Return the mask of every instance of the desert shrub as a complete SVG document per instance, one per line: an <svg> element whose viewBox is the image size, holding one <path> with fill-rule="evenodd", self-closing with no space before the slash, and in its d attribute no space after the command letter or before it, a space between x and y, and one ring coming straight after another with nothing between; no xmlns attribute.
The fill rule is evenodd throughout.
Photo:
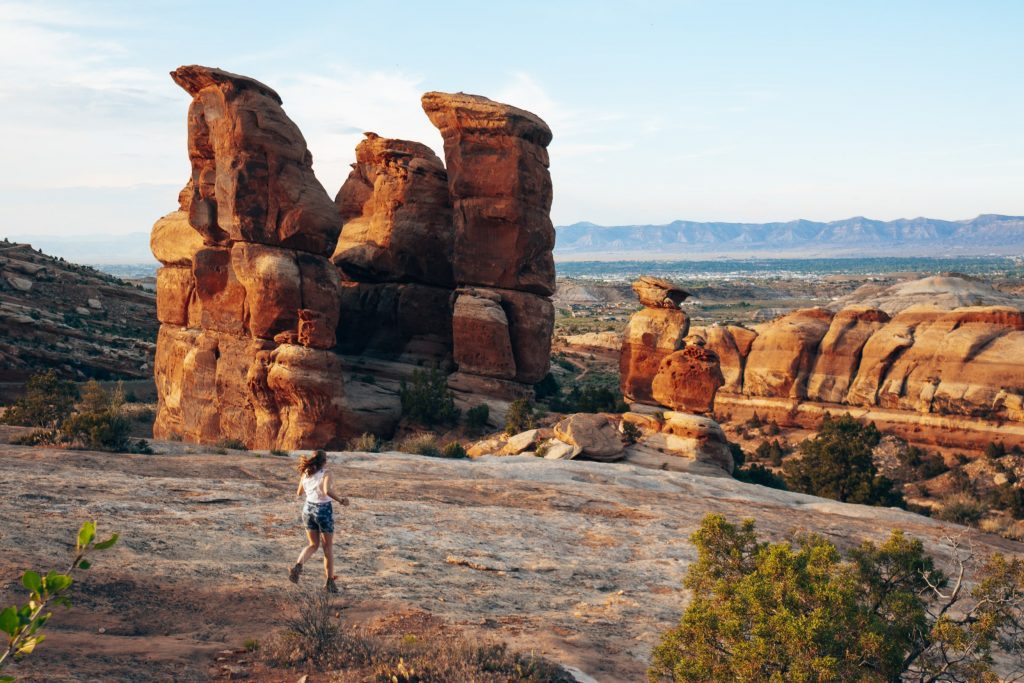
<svg viewBox="0 0 1024 683"><path fill-rule="evenodd" d="M664 634L653 654L648 681L850 681L886 683L897 681L995 681L992 652L1020 658L1019 627L1024 614L1024 561L995 554L980 563L953 543L955 577L976 569L972 590L960 579L951 580L938 570L920 542L894 530L882 546L865 541L843 558L833 544L818 535L800 535L791 542L767 543L758 540L753 519L734 526L719 515L708 515L691 538L698 550L698 560L689 567L684 583L693 596L678 625Z"/></svg>
<svg viewBox="0 0 1024 683"><path fill-rule="evenodd" d="M1007 450L1005 446L1002 442L991 442L986 446L985 453L986 457L993 460L1001 458L1007 454Z"/></svg>
<svg viewBox="0 0 1024 683"><path fill-rule="evenodd" d="M885 506L903 505L903 499L894 482L879 474L872 457L873 450L881 440L881 434L873 424L864 425L848 414L838 418L826 417L817 436L800 443L801 458L784 462L784 476L787 486L791 490L846 502Z"/></svg>
<svg viewBox="0 0 1024 683"><path fill-rule="evenodd" d="M635 424L628 421L622 421L622 433L625 439L628 444L634 444L638 442L642 436L642 430Z"/></svg>
<svg viewBox="0 0 1024 683"><path fill-rule="evenodd" d="M290 457L290 451L283 449L274 448L269 451L270 455L280 457Z"/></svg>
<svg viewBox="0 0 1024 683"><path fill-rule="evenodd" d="M929 452L915 446L908 446L897 454L901 463L913 471L918 479L929 479L949 471L949 469L940 454Z"/></svg>
<svg viewBox="0 0 1024 683"><path fill-rule="evenodd" d="M479 432L483 430L487 427L490 412L489 407L485 402L466 410L466 424L469 429L475 432Z"/></svg>
<svg viewBox="0 0 1024 683"><path fill-rule="evenodd" d="M298 601L298 613L285 622L288 632L294 636L293 644L301 660L320 665L329 661L338 653L340 645L340 629L334 618L335 610L329 593L321 590L307 590Z"/></svg>
<svg viewBox="0 0 1024 683"><path fill-rule="evenodd" d="M548 404L552 411L563 413L574 413L578 412L595 413L602 412L620 414L629 410L629 406L623 401L622 396L608 388L589 384L573 387L566 396L556 395L549 400Z"/></svg>
<svg viewBox="0 0 1024 683"><path fill-rule="evenodd" d="M558 394L560 390L560 385L554 376L549 371L541 381L534 385L535 396L537 400L542 400Z"/></svg>
<svg viewBox="0 0 1024 683"><path fill-rule="evenodd" d="M760 460L765 460L775 467L779 467L782 465L784 456L787 454L787 450L783 447L777 439L763 440L755 450L756 457Z"/></svg>
<svg viewBox="0 0 1024 683"><path fill-rule="evenodd" d="M60 427L61 438L64 442L92 450L102 450L116 452L153 453L145 439L130 439L131 420L124 410L123 392L119 384L113 391L106 391L98 382L90 381L83 390L82 399L75 412L64 420Z"/></svg>
<svg viewBox="0 0 1024 683"><path fill-rule="evenodd" d="M216 445L219 449L248 451L248 448L244 442L237 438L222 438Z"/></svg>
<svg viewBox="0 0 1024 683"><path fill-rule="evenodd" d="M759 464L749 464L742 468L735 468L733 474L734 478L745 483L755 484L781 490L787 490L784 480L775 474L770 470Z"/></svg>
<svg viewBox="0 0 1024 683"><path fill-rule="evenodd" d="M945 498L941 507L935 514L938 519L968 526L977 526L986 511L980 501L969 495L957 494Z"/></svg>
<svg viewBox="0 0 1024 683"><path fill-rule="evenodd" d="M53 369L32 375L26 382L24 394L13 405L9 406L0 419L5 424L34 427L51 428L57 427L72 411L79 392L73 383L60 378Z"/></svg>
<svg viewBox="0 0 1024 683"><path fill-rule="evenodd" d="M434 435L427 433L422 433L408 436L399 442L395 448L400 452L435 457L440 457L442 452L437 439Z"/></svg>
<svg viewBox="0 0 1024 683"><path fill-rule="evenodd" d="M402 683L415 683L433 681L514 681L524 683L568 683L577 680L555 664L534 656L510 652L504 643L480 643L458 638L403 638L387 659L374 667L375 680Z"/></svg>
<svg viewBox="0 0 1024 683"><path fill-rule="evenodd" d="M13 676L4 675L2 671L7 665L32 653L46 637L41 631L52 616L47 610L52 605L70 606L70 598L66 595L73 582L73 572L88 570L91 565L88 556L95 552L108 549L116 543L118 536L114 534L102 541L96 540L96 522L83 523L77 535L74 554L67 570L62 573L51 571L44 575L34 571L25 571L21 578L21 584L29 593L27 605L21 606L10 606L0 611L0 643L6 642L0 648L0 683L10 683L15 680Z"/></svg>
<svg viewBox="0 0 1024 683"><path fill-rule="evenodd" d="M734 468L741 468L746 461L746 455L741 446L738 444L732 442L728 442L728 446L732 457L733 458Z"/></svg>
<svg viewBox="0 0 1024 683"><path fill-rule="evenodd" d="M347 442L346 446L346 450L351 451L374 453L379 452L382 446L381 442L376 435L369 433L364 433L357 437L354 437Z"/></svg>
<svg viewBox="0 0 1024 683"><path fill-rule="evenodd" d="M468 455L465 449L460 443L454 441L448 443L443 449L440 456L447 458L460 459L467 458Z"/></svg>
<svg viewBox="0 0 1024 683"><path fill-rule="evenodd" d="M750 419L747 420L745 424L748 428L752 428L754 429L759 428L764 425L764 422L757 412L755 411Z"/></svg>
<svg viewBox="0 0 1024 683"><path fill-rule="evenodd" d="M995 487L986 497L986 502L990 508L1007 511L1014 519L1024 519L1024 489L1009 483L1003 483Z"/></svg>
<svg viewBox="0 0 1024 683"><path fill-rule="evenodd" d="M510 405L505 426L505 433L509 435L514 435L535 428L536 424L535 419L535 407L529 399L524 398L513 401Z"/></svg>
<svg viewBox="0 0 1024 683"><path fill-rule="evenodd" d="M781 434L781 429L776 420L772 419L764 426L763 432L769 436L775 436Z"/></svg>
<svg viewBox="0 0 1024 683"><path fill-rule="evenodd" d="M460 412L455 406L453 393L448 389L446 375L435 369L428 370L414 370L411 383L407 384L403 381L400 387L400 396L403 415L426 426L438 424L453 424L458 421Z"/></svg>

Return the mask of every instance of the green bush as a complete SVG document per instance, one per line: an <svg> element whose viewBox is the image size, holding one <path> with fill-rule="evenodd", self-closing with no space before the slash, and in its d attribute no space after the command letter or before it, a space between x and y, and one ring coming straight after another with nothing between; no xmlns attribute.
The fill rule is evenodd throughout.
<svg viewBox="0 0 1024 683"><path fill-rule="evenodd" d="M441 452L441 456L447 458L460 459L467 458L468 455L464 447L460 443L452 441L448 443Z"/></svg>
<svg viewBox="0 0 1024 683"><path fill-rule="evenodd" d="M948 467L941 456L935 453L931 453L915 446L908 446L899 452L898 456L901 463L913 471L918 479L929 479L949 471Z"/></svg>
<svg viewBox="0 0 1024 683"><path fill-rule="evenodd" d="M489 417L489 407L486 403L482 403L467 410L466 415L466 424L469 429L475 432L480 432L487 428Z"/></svg>
<svg viewBox="0 0 1024 683"><path fill-rule="evenodd" d="M556 396L560 390L560 385L554 376L549 372L540 382L534 385L535 396L537 400L542 400L552 396Z"/></svg>
<svg viewBox="0 0 1024 683"><path fill-rule="evenodd" d="M117 542L118 534L113 534L104 541L96 541L96 522L86 522L81 527L76 537L75 552L67 570L62 573L51 571L43 575L34 571L24 571L20 582L29 593L27 605L21 606L10 606L0 611L0 643L6 638L6 643L0 650L0 683L13 683L14 677L1 673L11 662L29 656L46 637L41 631L52 616L47 610L50 605L71 606L67 593L73 582L72 572L88 570L92 564L86 557L95 552L108 549Z"/></svg>
<svg viewBox="0 0 1024 683"><path fill-rule="evenodd" d="M800 443L801 458L784 462L784 478L790 490L852 503L885 506L903 506L904 502L893 481L879 474L872 457L873 450L881 440L881 434L873 424L865 425L847 414L839 418L826 417L817 436Z"/></svg>
<svg viewBox="0 0 1024 683"><path fill-rule="evenodd" d="M414 421L427 426L438 424L454 424L459 420L460 411L455 406L453 393L448 389L446 376L437 369L429 370L414 370L411 383L407 385L403 380L400 387L400 396L403 415Z"/></svg>
<svg viewBox="0 0 1024 683"><path fill-rule="evenodd" d="M758 460L767 460L773 467L780 467L783 463L783 459L787 452L776 438L769 441L764 439L754 452Z"/></svg>
<svg viewBox="0 0 1024 683"><path fill-rule="evenodd" d="M237 438L222 438L216 445L218 448L225 449L246 451L249 449L244 442Z"/></svg>
<svg viewBox="0 0 1024 683"><path fill-rule="evenodd" d="M734 478L745 483L755 484L781 490L787 490L785 481L770 470L759 464L750 464L741 469L735 468L733 474Z"/></svg>
<svg viewBox="0 0 1024 683"><path fill-rule="evenodd" d="M588 384L575 387L565 396L556 395L549 399L548 404L552 411L562 413L574 413L578 412L595 413L603 412L620 414L628 411L629 407L623 400L621 395L606 387Z"/></svg>
<svg viewBox="0 0 1024 683"><path fill-rule="evenodd" d="M27 380L23 396L7 409L0 420L5 424L46 428L57 428L71 413L78 395L77 389L72 382L60 379L54 369L35 374Z"/></svg>
<svg viewBox="0 0 1024 683"><path fill-rule="evenodd" d="M131 439L130 435L132 427L131 418L125 413L123 393L120 384L113 391L106 391L97 381L90 381L83 390L82 399L75 412L66 418L60 426L59 441L91 450L102 450L115 452L152 453L148 443L141 439Z"/></svg>
<svg viewBox="0 0 1024 683"><path fill-rule="evenodd" d="M535 428L535 407L529 399L524 398L513 401L510 406L506 421L505 429L505 433L509 435L514 435Z"/></svg>
<svg viewBox="0 0 1024 683"><path fill-rule="evenodd" d="M699 551L683 582L693 596L678 625L665 633L655 649L648 675L649 682L779 681L887 683L898 681L996 681L993 653L1020 662L1019 628L1024 618L1024 561L995 554L979 565L953 545L954 573L960 577L977 568L966 584L949 580L924 551L921 543L895 530L881 547L865 541L843 558L833 544L817 535L799 535L794 542L766 543L757 539L753 519L736 526L717 515L708 515L691 538Z"/></svg>

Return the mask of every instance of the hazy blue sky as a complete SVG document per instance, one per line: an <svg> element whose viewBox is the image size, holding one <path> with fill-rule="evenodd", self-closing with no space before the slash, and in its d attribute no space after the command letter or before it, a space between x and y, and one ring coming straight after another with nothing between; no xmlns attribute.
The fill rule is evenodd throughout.
<svg viewBox="0 0 1024 683"><path fill-rule="evenodd" d="M556 224L587 220L604 224L668 222L674 219L763 221L802 218L833 220L858 214L887 219L922 215L956 219L983 213L1024 213L1024 1L795 1L561 2L189 2L0 2L0 200L4 207L4 234L147 231L156 218L175 207L176 191L188 177L184 120L189 99L166 74L182 63L208 64L252 76L274 87L310 144L318 177L333 198L345 176L362 131L415 139L441 150L440 137L420 110L419 95L426 90L469 91L530 109L545 119L555 132L551 152Z"/></svg>

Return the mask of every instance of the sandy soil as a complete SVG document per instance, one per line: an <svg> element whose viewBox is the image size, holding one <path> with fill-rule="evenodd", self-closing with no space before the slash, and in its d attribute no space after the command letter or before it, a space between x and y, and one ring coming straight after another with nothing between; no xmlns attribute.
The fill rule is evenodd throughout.
<svg viewBox="0 0 1024 683"><path fill-rule="evenodd" d="M601 681L640 680L658 634L677 620L685 598L680 582L695 553L686 538L707 511L757 518L760 528L775 538L809 528L845 546L901 526L937 552L945 534L967 533L981 550L1024 552L1024 546L900 511L848 505L693 474L647 470L632 466L516 457L454 462L399 454L335 454L331 465L353 503L338 516L338 563L344 593L338 605L352 615L422 610L465 630L507 641L515 649L537 652ZM23 681L205 681L218 671L217 654L252 638L265 640L293 610L297 593L284 574L302 545L292 459L265 455L187 453L183 444L155 444L163 454L138 456L0 446L0 598L7 605L20 596L17 579L23 569L61 567L80 521L96 518L102 531L118 531L124 540L97 560L75 588L74 607L56 612L48 640L19 672ZM309 565L304 580L319 581L318 567Z"/></svg>

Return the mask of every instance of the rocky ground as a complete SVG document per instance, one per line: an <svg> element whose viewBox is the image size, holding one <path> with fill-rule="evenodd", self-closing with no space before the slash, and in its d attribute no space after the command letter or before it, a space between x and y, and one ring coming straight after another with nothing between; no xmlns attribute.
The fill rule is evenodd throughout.
<svg viewBox="0 0 1024 683"><path fill-rule="evenodd" d="M1024 552L1024 545L896 510L854 506L742 484L733 480L611 464L516 457L453 461L398 454L333 454L332 466L353 503L339 518L337 552L344 591L337 604L344 620L420 609L470 633L507 641L515 649L541 654L601 681L640 680L657 636L678 618L685 598L680 582L695 553L687 538L707 511L734 518L752 516L766 534L779 539L799 530L813 530L844 546L903 527L941 556L943 536L964 534L982 551ZM55 614L48 641L19 673L24 681L146 680L202 680L224 673L217 654L253 639L266 641L293 611L298 594L284 574L301 545L293 459L242 452L215 454L178 443L155 443L158 455L138 456L0 446L0 517L16 521L0 527L0 599L7 604L21 595L16 579L23 569L61 566L79 522L96 518L102 531L118 531L124 540L101 557L76 588L74 608ZM313 584L317 571L311 564L306 580Z"/></svg>
<svg viewBox="0 0 1024 683"><path fill-rule="evenodd" d="M77 380L151 377L157 329L154 294L96 270L47 256L25 244L17 244L2 240L0 244L0 382L22 381L34 372L54 368L65 378Z"/></svg>

